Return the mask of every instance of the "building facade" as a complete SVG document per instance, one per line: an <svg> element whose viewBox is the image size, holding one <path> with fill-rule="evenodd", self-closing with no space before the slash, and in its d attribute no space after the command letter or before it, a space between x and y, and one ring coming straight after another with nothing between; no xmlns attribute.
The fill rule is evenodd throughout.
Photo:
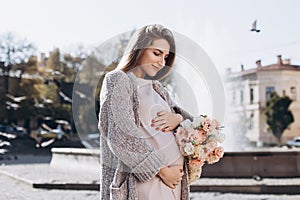
<svg viewBox="0 0 300 200"><path fill-rule="evenodd" d="M277 58L277 63L265 66L262 66L260 60L256 61L256 68L245 70L241 66L241 71L237 72L232 72L228 71L225 78L225 86L227 93L228 106L229 110L228 121L234 126L236 126L238 131L242 131L249 140L259 146L264 143L273 144L277 142L267 125L264 112L265 110L266 103L270 97L270 93L274 91L281 96L285 95L290 97L293 100L289 108L294 116L294 122L284 131L281 142L284 143L295 136L300 136L300 66L291 64L289 59L283 60L280 55Z"/></svg>

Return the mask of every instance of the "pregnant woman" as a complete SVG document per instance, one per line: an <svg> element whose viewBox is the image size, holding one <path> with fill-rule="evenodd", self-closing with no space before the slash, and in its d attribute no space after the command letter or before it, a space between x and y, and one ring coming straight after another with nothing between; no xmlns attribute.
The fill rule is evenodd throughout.
<svg viewBox="0 0 300 200"><path fill-rule="evenodd" d="M189 190L186 161L180 152L174 138L173 132L183 119L193 119L190 115L172 101L168 93L158 80L166 76L172 68L175 57L175 42L171 31L160 25L147 25L137 31L131 38L120 63L117 68L106 75L103 81L100 96L99 128L101 135L101 158L100 195L101 199L123 200L127 199L154 200L158 199L171 200L189 200Z"/></svg>

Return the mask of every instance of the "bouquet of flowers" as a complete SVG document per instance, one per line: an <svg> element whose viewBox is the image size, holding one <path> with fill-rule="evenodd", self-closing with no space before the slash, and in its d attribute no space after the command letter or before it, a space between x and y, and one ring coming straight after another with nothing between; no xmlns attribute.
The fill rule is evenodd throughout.
<svg viewBox="0 0 300 200"><path fill-rule="evenodd" d="M181 152L183 156L187 156L188 160L188 166L189 182L191 183L195 181L200 178L202 170L202 166L206 163L211 164L218 162L222 158L224 154L224 149L218 144L224 141L225 135L219 131L224 127L219 125L218 121L211 119L205 115L201 115L198 117L194 118L192 123L189 119L181 122L181 126L177 130L175 134L176 141L179 146Z"/></svg>

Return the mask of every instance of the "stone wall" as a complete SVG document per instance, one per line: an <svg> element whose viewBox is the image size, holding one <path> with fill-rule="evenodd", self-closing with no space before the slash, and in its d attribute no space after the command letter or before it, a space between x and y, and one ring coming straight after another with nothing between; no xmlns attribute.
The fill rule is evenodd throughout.
<svg viewBox="0 0 300 200"><path fill-rule="evenodd" d="M300 177L300 150L287 150L285 151L263 151L241 152L226 152L223 158L219 162L212 165L205 164L203 167L202 177L218 177L235 178L233 177L242 178L251 177L255 176L266 177L280 178L281 177Z"/></svg>

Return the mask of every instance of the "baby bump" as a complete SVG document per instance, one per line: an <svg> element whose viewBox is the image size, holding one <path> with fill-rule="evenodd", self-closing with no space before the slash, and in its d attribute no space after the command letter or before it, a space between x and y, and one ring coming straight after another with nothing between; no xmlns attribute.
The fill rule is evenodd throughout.
<svg viewBox="0 0 300 200"><path fill-rule="evenodd" d="M145 183L139 183L137 184L138 194L138 199L143 200L152 200L159 199L170 200L179 199L178 192L177 190L180 190L181 186L181 184L177 185L178 186L174 189L169 188L168 186L164 184L160 178L156 176L147 182Z"/></svg>

